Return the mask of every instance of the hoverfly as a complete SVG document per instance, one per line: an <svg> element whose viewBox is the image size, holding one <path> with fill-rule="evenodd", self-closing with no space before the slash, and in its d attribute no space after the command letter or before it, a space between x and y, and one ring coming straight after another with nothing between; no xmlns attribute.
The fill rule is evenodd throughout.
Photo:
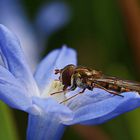
<svg viewBox="0 0 140 140"><path fill-rule="evenodd" d="M94 87L95 88L99 88L104 90L112 94L123 97L123 95L121 95L121 92L133 91L140 92L140 83L136 82L128 81L129 80L124 80L114 77L107 76L105 75L100 71L81 66L76 66L72 64L70 64L61 69L55 69L55 74L60 74L59 79L60 83L61 81L63 85L64 86L62 91L56 92L51 94L51 95L63 92L67 92L75 90L78 87L82 89L82 91L67 99L61 102L61 103L65 102L78 95L82 93L87 89L92 91Z"/></svg>

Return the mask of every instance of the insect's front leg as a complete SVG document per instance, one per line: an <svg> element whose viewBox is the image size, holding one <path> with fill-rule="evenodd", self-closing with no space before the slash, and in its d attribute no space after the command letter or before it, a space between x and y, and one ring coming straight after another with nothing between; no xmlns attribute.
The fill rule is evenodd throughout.
<svg viewBox="0 0 140 140"><path fill-rule="evenodd" d="M49 94L52 95L64 92L65 93L69 91L69 89L66 89L69 87L65 86L64 85L63 90L56 92Z"/></svg>
<svg viewBox="0 0 140 140"><path fill-rule="evenodd" d="M80 94L85 93L83 92L87 89L85 87L83 90L78 93Z"/></svg>
<svg viewBox="0 0 140 140"><path fill-rule="evenodd" d="M49 94L52 95L64 92L65 93L75 90L77 87L78 86L74 85L68 89L68 88L69 87L64 85L63 90Z"/></svg>
<svg viewBox="0 0 140 140"><path fill-rule="evenodd" d="M76 94L70 97L65 100L64 100L61 102L59 103L61 104L77 96L80 94L85 93L83 92L87 89L85 88L80 92L79 92Z"/></svg>
<svg viewBox="0 0 140 140"><path fill-rule="evenodd" d="M77 88L76 77L77 79L76 74L73 74L71 77L71 87L68 89L72 91L76 89Z"/></svg>
<svg viewBox="0 0 140 140"><path fill-rule="evenodd" d="M75 90L77 87L75 84L73 85L67 90L71 91Z"/></svg>
<svg viewBox="0 0 140 140"><path fill-rule="evenodd" d="M85 93L83 92L87 89L85 87L83 90L74 95L70 97L65 100L64 100L61 102L59 103L61 104L79 95L80 94ZM72 83L71 81L72 85L68 90L71 91L75 90L77 87L75 79L72 79Z"/></svg>

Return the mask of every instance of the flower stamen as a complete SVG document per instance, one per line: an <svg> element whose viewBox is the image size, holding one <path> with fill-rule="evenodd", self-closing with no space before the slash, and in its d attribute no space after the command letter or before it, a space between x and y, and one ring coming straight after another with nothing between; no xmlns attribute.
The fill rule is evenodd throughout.
<svg viewBox="0 0 140 140"><path fill-rule="evenodd" d="M61 82L57 80L54 80L50 82L49 86L46 87L48 88L46 88L44 93L42 95L43 98L46 98L51 97L59 102L65 100L66 99L65 92L63 90L63 86Z"/></svg>

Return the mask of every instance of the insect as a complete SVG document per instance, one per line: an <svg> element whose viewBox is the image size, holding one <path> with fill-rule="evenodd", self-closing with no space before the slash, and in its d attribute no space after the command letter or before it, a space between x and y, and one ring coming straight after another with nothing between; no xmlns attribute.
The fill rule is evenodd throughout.
<svg viewBox="0 0 140 140"><path fill-rule="evenodd" d="M78 95L82 93L87 89L92 91L94 87L95 88L99 88L104 90L112 94L123 97L123 95L121 95L121 92L133 91L140 92L140 83L136 82L128 81L129 80L124 80L114 77L107 76L105 75L100 71L81 66L76 66L72 64L66 66L62 69L55 69L55 74L60 74L59 79L60 83L61 81L63 85L64 86L62 91L56 92L51 94L51 95L63 92L67 92L75 90L78 87L82 89L80 92L69 98L61 102L61 103L65 102Z"/></svg>

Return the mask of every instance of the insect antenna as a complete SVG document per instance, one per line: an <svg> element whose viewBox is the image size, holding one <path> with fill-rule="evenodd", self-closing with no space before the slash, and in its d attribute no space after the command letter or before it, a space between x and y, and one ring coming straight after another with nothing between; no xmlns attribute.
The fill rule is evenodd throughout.
<svg viewBox="0 0 140 140"><path fill-rule="evenodd" d="M61 70L59 69L55 69L55 72L53 73L57 74L61 72Z"/></svg>

